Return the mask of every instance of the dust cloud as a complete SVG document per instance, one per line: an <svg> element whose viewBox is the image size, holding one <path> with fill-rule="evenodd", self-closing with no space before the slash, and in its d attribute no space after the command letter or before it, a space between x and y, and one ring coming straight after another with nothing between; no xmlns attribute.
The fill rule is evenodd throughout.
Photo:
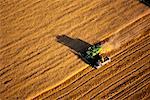
<svg viewBox="0 0 150 100"><path fill-rule="evenodd" d="M101 52L102 54L111 52L113 50L119 49L120 45L121 47L121 42L118 40L119 36L120 35L116 35L112 36L112 37L108 39L108 41L103 44L102 47L102 51Z"/></svg>
<svg viewBox="0 0 150 100"><path fill-rule="evenodd" d="M120 35L122 34L116 34L112 36L103 44L102 45L102 49L101 54L110 53L110 52L120 48L122 45L134 39L135 40L140 37L141 37L141 34L137 33L132 34L134 33L132 32L130 32L128 33Z"/></svg>

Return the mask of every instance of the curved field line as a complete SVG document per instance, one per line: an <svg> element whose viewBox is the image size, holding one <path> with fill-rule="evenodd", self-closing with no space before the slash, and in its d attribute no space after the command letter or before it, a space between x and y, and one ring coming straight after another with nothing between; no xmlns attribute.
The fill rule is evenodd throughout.
<svg viewBox="0 0 150 100"><path fill-rule="evenodd" d="M116 83L114 83L110 85L106 88L104 89L96 95L96 96L101 93L113 85L117 83L115 82ZM96 87L98 87L103 83L105 82L103 82L98 86ZM88 93L90 92L86 93L87 96ZM95 98L95 96L93 97L91 98ZM119 78L119 81L116 81L119 82L120 80ZM110 80L112 78L111 76ZM106 82L108 81L107 79ZM92 90L94 90L93 88ZM83 96L85 96L84 94ZM114 77L114 76L113 75L113 77ZM122 79L123 79L123 78L122 77Z"/></svg>
<svg viewBox="0 0 150 100"><path fill-rule="evenodd" d="M26 36L22 37L23 40L24 37L31 35L29 34L27 34ZM21 37L20 39L17 41L21 40ZM88 11L91 10L90 8ZM50 23L46 24L49 25L49 24ZM43 36L44 35L41 36L42 38ZM48 33L50 32L45 32ZM85 11L84 13L86 13ZM43 26L45 26L44 24ZM42 28L41 26L40 28ZM37 29L39 29L38 27ZM43 34L45 35L47 34ZM95 7L94 6L94 8L95 8ZM76 18L76 17L75 16L75 18ZM55 23L56 23L56 22L55 21ZM6 49L9 47L5 46L8 47Z"/></svg>
<svg viewBox="0 0 150 100"><path fill-rule="evenodd" d="M8 66L7 67L8 69Z"/></svg>
<svg viewBox="0 0 150 100"><path fill-rule="evenodd" d="M122 53L121 57L123 55ZM73 81L72 85L74 83ZM133 47L132 49L134 49ZM76 79L75 81L77 81ZM145 44L145 43L144 42L144 44ZM127 51L127 48L126 49ZM131 51L132 51L132 50L131 49ZM129 55L130 55L130 54L129 53ZM119 56L120 56L120 55L119 54ZM117 63L117 62L116 61L116 63ZM106 70L106 69L105 68L105 70ZM91 71L90 70L90 72L91 72ZM89 73L89 72L88 71L88 73ZM84 74L84 76L85 76L85 75ZM79 79L80 79L80 78L79 77Z"/></svg>
<svg viewBox="0 0 150 100"><path fill-rule="evenodd" d="M21 38L17 40L16 42L22 40L23 38L29 36L31 34L28 34L26 35ZM11 48L6 46L10 45L11 44L14 44L13 43L14 42L15 42L14 40L12 43L11 43L10 43L4 47L7 47L6 50L7 48ZM135 19L135 20L139 20L137 19L139 18ZM48 22L47 26L49 24ZM39 27L42 28L42 27L43 26ZM37 29L39 29L38 27ZM144 16L145 16L145 15L144 14ZM45 26L45 25L44 24L44 26ZM35 31L35 30L34 29L34 31Z"/></svg>
<svg viewBox="0 0 150 100"><path fill-rule="evenodd" d="M24 4L24 1L25 1L25 4L26 2L28 3L29 2L30 3L31 1L28 1L28 2L24 0L18 0L18 1L16 0L15 2L13 1L13 3L10 3L8 2L6 6L5 4L3 5L3 4L1 4L1 7L7 7L7 8L2 9L0 12L1 14L6 12L8 11L11 9L15 6L13 4L15 3L16 6L22 5L21 4ZM26 6L26 5L25 5Z"/></svg>
<svg viewBox="0 0 150 100"><path fill-rule="evenodd" d="M30 34L32 31L35 33L37 30L42 28L43 30L43 26L44 27L50 24L51 23L52 23L53 22L47 22L49 23L43 24L45 25L40 26L37 28L31 31L31 32L27 32L29 33L25 35L16 40L9 43L0 48L1 49L2 49L0 52L1 52L9 48L13 46L14 45L16 45L13 43L16 43L25 38L30 36L31 35L33 34ZM52 21L54 22L53 23L55 22L56 24L56 21L54 21L58 19L57 18ZM84 13L88 12L86 11L87 12L82 12ZM46 32L49 33L51 32ZM83 5L82 7L84 7ZM79 10L78 8L77 10ZM90 10L89 8L88 10ZM75 18L76 18L76 17L75 16ZM70 20L70 19L69 18L69 20ZM45 35L45 34L44 33L44 35ZM41 37L42 37L42 36L41 35ZM4 50L3 50L3 49L4 49Z"/></svg>
<svg viewBox="0 0 150 100"><path fill-rule="evenodd" d="M122 98L122 100L126 100L126 98L127 98L131 95L132 95L136 92L140 90L147 85L149 85L150 83L150 81L148 81L148 82L141 86L140 84L139 88L132 92L127 95L126 97ZM147 80L148 79L145 80L146 82ZM148 80L149 79L150 79L149 77Z"/></svg>
<svg viewBox="0 0 150 100"><path fill-rule="evenodd" d="M73 90L75 90L81 86L83 85L81 85L75 89ZM66 93L65 95L67 95ZM125 69L124 68L124 70L125 70ZM93 89L92 88L92 90L93 90ZM69 94L69 93L68 92L68 94ZM83 96L83 93L82 94ZM63 97L64 97L64 96L63 95ZM58 96L58 98L59 98L59 97ZM61 98L61 97L60 96L60 98Z"/></svg>
<svg viewBox="0 0 150 100"><path fill-rule="evenodd" d="M129 91L131 91L134 87L141 86L141 83L144 83L145 82L145 80L148 80L149 78L148 76L150 75L150 73L145 75L145 76L147 76L145 79L140 79L141 82L140 83L134 82L134 84L128 86L128 87L125 88L124 90L119 92L119 95L122 92L126 91L125 93L127 93L128 92L129 93ZM113 98L113 99L118 99L121 98L121 96L125 95L125 94L121 94L119 97L118 94L116 94L117 98L116 97L114 98L114 97L112 97L108 99L112 99ZM126 89L129 89L129 90L126 91ZM136 80L139 81L139 80ZM148 77L148 78L147 77ZM133 87L132 87L133 86ZM130 88L130 89L129 88Z"/></svg>
<svg viewBox="0 0 150 100"><path fill-rule="evenodd" d="M58 48L59 48L59 47L58 46Z"/></svg>
<svg viewBox="0 0 150 100"><path fill-rule="evenodd" d="M21 79L17 82L16 83L10 85L10 86L7 87L7 89L3 90L0 91L0 93L2 93L8 90L7 89L10 89L17 85L17 84L23 83L30 80L32 80L33 78L36 78L39 77L39 75L42 75L45 72L45 70L48 70L49 68L45 68L43 69L41 68L41 69L38 69L38 71L40 71L40 72L35 71L33 69L34 73L32 74L32 73L30 73L31 75L29 75L27 74L28 76L23 76L23 77L20 77ZM33 75L38 74L36 76L33 76ZM55 64L59 64L59 62ZM5 76L3 80L5 79ZM21 73L19 73L20 75ZM8 77L10 77L9 75ZM70 55L67 55L70 56ZM70 59L73 60L73 59ZM46 65L49 66L49 65ZM67 57L68 58L68 57ZM69 62L70 63L70 62ZM65 66L65 65L64 65ZM15 74L15 73L14 73ZM32 77L31 76L32 76ZM18 80L18 79L17 80ZM15 80L14 81L15 81Z"/></svg>
<svg viewBox="0 0 150 100"><path fill-rule="evenodd" d="M62 54L57 54L56 56L57 58L57 55L60 55L65 53L60 53ZM46 61L53 59L51 58ZM61 49L60 47L59 49ZM51 50L50 52L52 52ZM54 53L54 52L53 51L53 53ZM34 59L34 61L35 61L35 60ZM29 64L28 63L28 65L29 65ZM7 67L8 69L8 66ZM2 69L1 68L1 70L2 70Z"/></svg>
<svg viewBox="0 0 150 100"><path fill-rule="evenodd" d="M38 12L38 7L35 8L33 9L34 12L33 13L29 13L29 15L26 14L26 16L21 17L12 21L15 21L15 23L17 23L17 24L21 24L21 21L25 19L25 20L28 20L32 18L32 16L35 16L35 15L38 16L38 15L36 15L38 13L35 11L37 9ZM47 8L52 7L55 8L56 11L57 11L57 9L61 9L61 8L58 7L62 7L60 5L55 7L54 4L56 3L54 2L54 4L53 3L49 5L49 4ZM53 15L53 18L50 19L49 21L55 21L61 19L59 17L57 17L55 15ZM66 13L65 14L68 14L79 9L73 9L71 11L69 11ZM36 26L27 27L30 28L30 29ZM72 1L69 1L70 3L74 3ZM62 6L65 6L66 4ZM87 4L90 3L88 2ZM54 18L55 16L56 18ZM86 5L86 4L83 4ZM57 4L58 5L58 4ZM53 6L54 6L54 7ZM51 8L52 9L52 8ZM62 9L63 10L63 9ZM63 13L64 13L64 12ZM64 14L63 14L64 15Z"/></svg>
<svg viewBox="0 0 150 100"><path fill-rule="evenodd" d="M14 2L13 0L13 3L9 3L8 1L6 6L4 2L2 4L1 2L1 7L3 8L5 9L2 9L1 8L0 13L2 13L9 10L11 8L15 6L13 5L15 2L15 5L21 5L19 4L24 3L22 2L26 0L17 0ZM6 7L7 7L8 8L6 8ZM5 7L5 8L4 8L4 7Z"/></svg>
<svg viewBox="0 0 150 100"><path fill-rule="evenodd" d="M95 77L94 75L93 79ZM140 47L140 49L141 49L141 48ZM134 50L134 52L135 52L135 51ZM130 54L129 53L129 55L130 55ZM89 81L89 80L88 79L88 81ZM81 85L80 84L80 86L81 86ZM75 89L74 88L74 90L75 90ZM72 91L73 91L73 90L72 89ZM67 94L66 93L66 95L67 95Z"/></svg>
<svg viewBox="0 0 150 100"><path fill-rule="evenodd" d="M125 91L123 90L127 88L127 87L132 85L136 82L137 82L142 79L142 78L148 76L144 74L146 73L150 70L146 69L145 71L145 68L144 69L144 71L141 72L141 70L139 74L138 72L138 75L132 75L129 79L125 81L120 83L121 84L116 84L114 88L113 86L110 90L110 91L107 92L107 94L103 92L101 98L106 98L110 99L120 92L123 91ZM145 63L144 67L145 67L147 67L148 63L147 66Z"/></svg>
<svg viewBox="0 0 150 100"><path fill-rule="evenodd" d="M1 20L4 20L10 17L15 15L16 13L24 11L25 9L29 9L37 5L38 7L39 5L38 4L45 1L46 0L40 0L36 1L32 3L30 3L30 2L25 5L22 7L20 7L22 8L17 11L13 12L9 15L2 17ZM57 2L56 0L54 3ZM52 2L52 4L53 4L53 3ZM5 12L5 11L4 10L4 12Z"/></svg>
<svg viewBox="0 0 150 100"><path fill-rule="evenodd" d="M13 87L13 89L14 91L10 90L6 92L9 92L9 94L7 96L9 95L10 96L14 95L18 91L18 88L20 90L20 88L23 88L26 87L28 84L25 84L22 86L22 83L21 84L19 84L17 86ZM37 80L34 79L34 81L33 80L28 81L28 83L30 83L31 86L33 84L33 82L37 82ZM71 74L70 77L67 77L65 80L66 80L72 76ZM57 84L63 83L60 81L60 83L59 82L57 83L56 86ZM39 77L36 78L36 79L39 79ZM83 70L83 68L80 69ZM46 81L44 81L44 84ZM32 97L29 97L29 98L32 98ZM48 81L47 83L49 83ZM43 84L42 82L41 84ZM62 80L63 81L63 80ZM22 87L21 86L22 86ZM15 89L15 90L14 89Z"/></svg>
<svg viewBox="0 0 150 100"><path fill-rule="evenodd" d="M131 86L132 86L139 81L141 81L141 80L149 75L149 74L150 73L146 74L148 71L149 67L147 68L145 68L147 64L148 65L150 62L147 63L139 68L133 71L133 73L129 74L126 78L129 78L124 81L125 78L123 78L123 80L119 81L122 83L118 84L115 84L115 87L118 88L117 86L120 85L127 84L129 85L125 85L127 86L123 88L124 87L118 87L120 88L121 88L121 89L116 92L118 93L116 93L111 97L107 96L110 97L107 99L112 99L114 95L118 95L117 94L122 92L129 88ZM133 80L132 83L125 83L128 82L130 80L131 82L132 78L134 78L134 82ZM142 72L139 73L138 71L140 70L140 72L142 68ZM99 95L101 94L97 95L98 97L97 98L102 96ZM102 98L103 98L106 96L104 95ZM108 92L107 95L109 95ZM136 74L133 74L134 73Z"/></svg>
<svg viewBox="0 0 150 100"><path fill-rule="evenodd" d="M100 92L99 92L94 96L90 99L93 99L103 91L115 84L124 78L128 76L128 74L126 75L122 78L118 80L114 83L111 84L104 89ZM139 59L137 59L139 60L133 63L132 64L131 66L137 63L142 59L147 56L149 55L149 54L145 56ZM96 88L97 88L101 85L99 85L97 86L85 94L86 95L87 94ZM125 68L123 68L125 69L121 71L113 76L113 77L117 75L123 71L127 69ZM131 74L133 72L131 71L129 74ZM130 65L129 67L126 68L131 68L130 67ZM112 78L112 77L111 76L111 78ZM106 79L106 81L107 81L107 80ZM104 82L103 81L103 83L104 83Z"/></svg>

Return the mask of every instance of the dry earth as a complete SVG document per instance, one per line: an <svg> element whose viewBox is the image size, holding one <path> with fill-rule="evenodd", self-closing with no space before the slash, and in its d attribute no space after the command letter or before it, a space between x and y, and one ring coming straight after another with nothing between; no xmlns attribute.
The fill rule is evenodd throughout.
<svg viewBox="0 0 150 100"><path fill-rule="evenodd" d="M148 100L150 97L150 11L149 7L141 3L137 0L1 0L0 3L0 100L7 100L42 99L52 100L59 99L68 99L66 100L75 99L87 100L90 99L104 100L111 99L121 100L125 99L138 100ZM97 70L89 66L76 55L70 47L76 47L76 49L83 49L83 44L74 42L80 39L91 44L110 38L117 35L116 41L122 45L117 49L109 53L112 60L110 63ZM58 43L57 36L65 35L61 38L65 43Z"/></svg>

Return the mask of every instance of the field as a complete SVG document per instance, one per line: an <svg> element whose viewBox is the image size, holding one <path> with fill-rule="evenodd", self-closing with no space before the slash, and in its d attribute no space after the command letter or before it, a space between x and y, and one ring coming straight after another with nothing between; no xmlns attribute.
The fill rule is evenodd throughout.
<svg viewBox="0 0 150 100"><path fill-rule="evenodd" d="M18 99L20 100L29 99L39 100L43 99L52 100L58 99L65 100L73 100L77 99L84 100L92 99L99 100L109 100L107 99L122 100L126 99L135 100L146 100L150 99L150 11L149 7L141 3L137 0L1 0L0 3L0 100L14 100ZM114 47L108 54L111 58L112 61L99 69L95 69L87 64L73 52L84 49L84 46L105 40L112 40L116 44L120 45L116 48Z"/></svg>

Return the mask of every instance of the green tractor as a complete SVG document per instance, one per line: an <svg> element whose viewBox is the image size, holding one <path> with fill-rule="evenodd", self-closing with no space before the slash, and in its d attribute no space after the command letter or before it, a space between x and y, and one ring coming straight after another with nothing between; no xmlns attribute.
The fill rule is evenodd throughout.
<svg viewBox="0 0 150 100"><path fill-rule="evenodd" d="M79 54L86 63L87 61L87 63L95 68L97 68L97 69L111 61L111 59L107 56L103 57L101 54L102 49L101 45L102 47L101 43L96 43L98 44L95 44L87 48L88 49L84 51L79 53Z"/></svg>

